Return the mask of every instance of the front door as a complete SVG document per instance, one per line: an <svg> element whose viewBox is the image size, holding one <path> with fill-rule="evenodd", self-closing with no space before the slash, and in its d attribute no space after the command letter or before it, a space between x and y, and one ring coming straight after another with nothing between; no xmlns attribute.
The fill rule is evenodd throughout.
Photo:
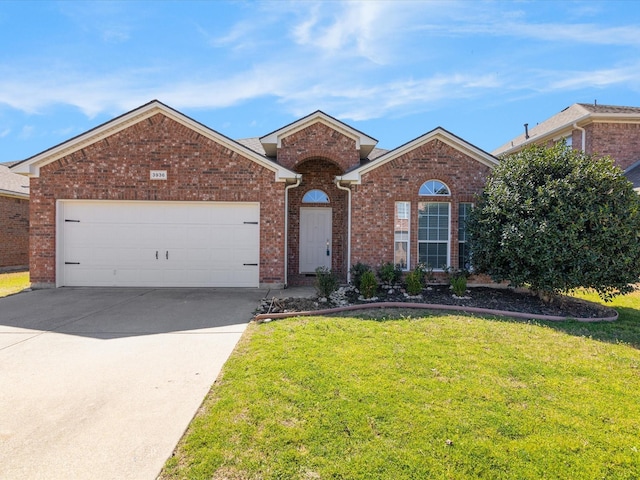
<svg viewBox="0 0 640 480"><path fill-rule="evenodd" d="M299 273L315 273L316 268L321 267L325 267L331 270L332 246L332 208L327 208L301 207L300 211L299 260Z"/></svg>

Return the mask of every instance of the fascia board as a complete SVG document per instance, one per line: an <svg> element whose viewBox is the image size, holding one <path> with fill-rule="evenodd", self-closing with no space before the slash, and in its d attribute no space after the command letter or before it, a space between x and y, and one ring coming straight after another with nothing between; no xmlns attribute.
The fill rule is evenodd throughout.
<svg viewBox="0 0 640 480"><path fill-rule="evenodd" d="M40 168L61 158L119 132L156 114L161 113L175 121L232 150L241 155L250 159L274 172L277 181L284 181L289 178L295 178L295 173L275 164L253 151L157 101L150 103L67 141L13 166L10 170L16 173L30 176L38 177Z"/></svg>
<svg viewBox="0 0 640 480"><path fill-rule="evenodd" d="M593 114L587 114L569 123L563 124L538 136L534 134L534 135L524 142L501 152L497 155L506 156L519 151L528 146L540 143L541 142L552 140L573 129L573 125L576 124L582 126L588 123Z"/></svg>
<svg viewBox="0 0 640 480"><path fill-rule="evenodd" d="M340 177L340 181L360 183L362 175L383 165L405 154L410 151L436 139L441 141L449 146L466 154L472 158L489 167L493 168L498 165L499 161L491 155L456 137L440 127L405 144L402 146L390 151L371 162Z"/></svg>
<svg viewBox="0 0 640 480"><path fill-rule="evenodd" d="M16 192L7 190L0 189L0 196L16 198L23 199L27 199L27 201L30 197L30 195L25 193Z"/></svg>

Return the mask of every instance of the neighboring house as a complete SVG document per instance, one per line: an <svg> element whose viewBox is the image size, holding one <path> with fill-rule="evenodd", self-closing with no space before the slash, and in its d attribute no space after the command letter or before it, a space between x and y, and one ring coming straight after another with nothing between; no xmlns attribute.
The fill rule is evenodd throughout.
<svg viewBox="0 0 640 480"><path fill-rule="evenodd" d="M74 285L155 286L233 286L248 287L310 284L317 267L328 267L346 281L350 267L359 261L374 266L387 262L401 263L408 270L420 262L431 265L436 271L444 266L456 267L465 261L464 217L498 159L439 127L389 152L375 148L378 141L319 110L258 139L232 140L159 102L153 101L14 166L13 171L31 177L31 280L35 287Z"/></svg>
<svg viewBox="0 0 640 480"><path fill-rule="evenodd" d="M564 139L572 148L582 150L589 154L600 156L610 156L620 168L624 170L638 192L640 186L639 179L640 171L637 167L640 161L640 107L617 106L576 103L557 114L531 128L525 127L525 132L492 152L496 156L503 156L518 152L529 144L551 145Z"/></svg>
<svg viewBox="0 0 640 480"><path fill-rule="evenodd" d="M28 268L29 250L29 179L11 172L9 167L15 163L0 164L0 271L23 269Z"/></svg>

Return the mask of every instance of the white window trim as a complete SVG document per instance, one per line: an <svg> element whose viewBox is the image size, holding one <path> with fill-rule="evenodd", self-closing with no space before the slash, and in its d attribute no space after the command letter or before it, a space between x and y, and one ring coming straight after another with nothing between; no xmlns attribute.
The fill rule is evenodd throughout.
<svg viewBox="0 0 640 480"><path fill-rule="evenodd" d="M446 244L447 246L447 262L445 266L447 268L451 268L451 240L452 236L451 225L451 202L423 201L425 202L419 202L418 207L418 227L420 220L420 204L446 204L448 208L448 232ZM419 240L419 238L417 239L418 249L418 261L420 261L419 252L419 244L425 244L434 243L439 244L445 242L439 241ZM440 266L437 267L433 266L433 272L441 272L445 270Z"/></svg>
<svg viewBox="0 0 640 480"><path fill-rule="evenodd" d="M436 179L430 179L421 184L421 185L418 192L419 196L424 197L450 197L451 195L451 190L449 186L444 182L440 180ZM438 193L433 193L429 194L420 192L425 185L430 182L437 182L441 184L447 189L447 193L446 194Z"/></svg>

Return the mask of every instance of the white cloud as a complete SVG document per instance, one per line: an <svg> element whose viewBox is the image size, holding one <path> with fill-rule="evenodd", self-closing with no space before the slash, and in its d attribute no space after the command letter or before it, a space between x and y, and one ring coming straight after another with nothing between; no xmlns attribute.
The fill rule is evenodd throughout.
<svg viewBox="0 0 640 480"><path fill-rule="evenodd" d="M2 138L6 137L11 133L11 129L9 128L0 131L0 138Z"/></svg>

